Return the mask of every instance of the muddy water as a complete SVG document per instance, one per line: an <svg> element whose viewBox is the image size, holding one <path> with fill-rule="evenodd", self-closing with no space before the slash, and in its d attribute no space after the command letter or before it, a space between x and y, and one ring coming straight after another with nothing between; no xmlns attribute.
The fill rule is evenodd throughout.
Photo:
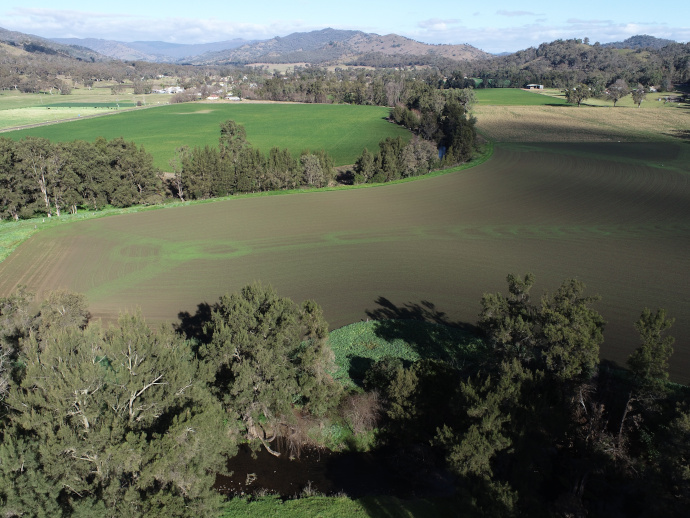
<svg viewBox="0 0 690 518"><path fill-rule="evenodd" d="M419 451L381 450L376 452L364 453L355 452L335 453L324 450L302 450L299 458L293 458L286 452L276 457L261 449L254 459L249 448L242 447L237 456L228 461L228 469L233 472L230 477L218 475L214 487L223 493L233 496L252 494L263 490L289 498L302 493L306 488L328 495L341 493L354 498L369 495L393 495L404 498L449 495L454 492L453 478L442 469L430 451Z"/></svg>

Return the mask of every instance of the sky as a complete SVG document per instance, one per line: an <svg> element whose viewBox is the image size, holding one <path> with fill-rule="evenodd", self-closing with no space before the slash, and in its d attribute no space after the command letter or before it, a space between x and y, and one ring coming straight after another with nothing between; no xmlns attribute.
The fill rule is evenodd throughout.
<svg viewBox="0 0 690 518"><path fill-rule="evenodd" d="M636 34L646 34L682 42L690 42L690 2L682 1L655 8L653 2L638 0L580 0L576 2L523 2L500 0L467 2L463 0L349 0L338 2L304 0L280 1L269 0L229 2L204 2L185 0L118 0L106 3L83 0L29 0L30 7L16 0L4 0L0 9L0 27L47 38L68 37L109 39L123 41L162 41L180 43L204 43L236 39L265 39L327 28L354 30L383 35L393 33L426 43L439 44L469 44L488 52L512 52L559 39L588 37L591 43L621 41Z"/></svg>

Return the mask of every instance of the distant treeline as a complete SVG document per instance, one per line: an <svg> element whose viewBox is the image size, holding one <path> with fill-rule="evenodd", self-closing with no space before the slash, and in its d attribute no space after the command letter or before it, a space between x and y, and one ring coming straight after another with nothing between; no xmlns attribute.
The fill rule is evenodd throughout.
<svg viewBox="0 0 690 518"><path fill-rule="evenodd" d="M562 88L585 83L598 94L619 78L632 86L639 85L670 91L674 85L690 82L690 44L673 43L659 49L618 49L577 39L550 42L505 56L461 62L439 58L428 68L416 68L416 65L430 64L421 57L384 56L376 53L359 57L351 65L369 65L377 69L337 68L333 71L318 67L295 67L294 71L287 73L274 72L272 76L260 78L256 87L241 86L242 97L257 99L322 103L326 102L394 106L399 103L405 104L418 94L419 89L445 90L449 89L506 87L522 88L531 83L542 84L547 87Z"/></svg>
<svg viewBox="0 0 690 518"><path fill-rule="evenodd" d="M224 196L239 193L256 192L304 187L322 187L328 185L335 177L334 163L329 154L322 150L312 152L307 150L303 151L298 159L294 158L288 149L272 148L267 156L250 146L246 139L245 128L234 121L229 120L221 124L219 147L215 148L210 146L190 148L186 147L179 148L173 164L174 170L173 177L170 183L174 194L181 199L200 199Z"/></svg>
<svg viewBox="0 0 690 518"><path fill-rule="evenodd" d="M244 127L231 120L222 123L218 149L210 146L192 148L184 147L178 149L170 184L172 192L182 200L210 198L240 193L327 186L337 178L333 160L325 151L302 151L298 160L286 149L272 148L267 156L251 147L247 141ZM422 89L405 104L398 104L391 114L391 120L413 131L417 135L406 144L402 138L387 138L379 143L379 150L374 154L366 148L357 160L354 169L354 177L344 180L351 183L379 183L425 174L438 167L450 167L470 160L476 149L475 119L467 114L467 107L474 100L470 90L457 90L445 92Z"/></svg>

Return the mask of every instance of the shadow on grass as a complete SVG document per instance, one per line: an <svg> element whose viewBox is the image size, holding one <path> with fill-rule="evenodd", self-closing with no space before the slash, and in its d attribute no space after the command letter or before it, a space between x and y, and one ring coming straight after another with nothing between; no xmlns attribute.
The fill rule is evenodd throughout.
<svg viewBox="0 0 690 518"><path fill-rule="evenodd" d="M384 297L379 297L376 301L378 308L365 311L368 316L377 321L373 331L377 337L389 343L402 340L423 359L441 360L461 370L473 367L484 358L486 351L478 328L466 322L452 321L430 301L413 302L397 305ZM352 357L351 364L355 374L363 375L362 367L369 368L372 362L367 358Z"/></svg>
<svg viewBox="0 0 690 518"><path fill-rule="evenodd" d="M676 129L678 130L674 130L671 132L667 133L667 135L686 141L686 143L690 143L690 130L680 129Z"/></svg>

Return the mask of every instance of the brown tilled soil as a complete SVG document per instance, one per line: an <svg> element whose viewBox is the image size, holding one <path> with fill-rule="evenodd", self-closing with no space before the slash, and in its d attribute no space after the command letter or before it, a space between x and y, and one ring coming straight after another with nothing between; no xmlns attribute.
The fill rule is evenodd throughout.
<svg viewBox="0 0 690 518"><path fill-rule="evenodd" d="M195 312L199 303L215 301L221 295L256 280L272 284L280 294L298 300L313 299L320 303L332 328L363 319L385 305L390 314L431 307L441 321L475 323L483 292L505 291L505 274L533 272L538 276L534 296L556 288L565 278L576 277L587 283L589 293L603 296L597 307L608 321L602 355L621 363L638 343L632 325L644 307L665 307L677 320L672 332L678 339L671 373L679 380L689 381L690 337L690 173L687 144L560 143L552 144L497 145L494 158L482 165L462 172L410 183L377 188L234 200L99 219L63 226L35 235L0 265L0 294L6 294L22 283L41 293L62 287L86 293L95 318L115 319L121 311L139 306L149 319L175 321L180 312Z"/></svg>

